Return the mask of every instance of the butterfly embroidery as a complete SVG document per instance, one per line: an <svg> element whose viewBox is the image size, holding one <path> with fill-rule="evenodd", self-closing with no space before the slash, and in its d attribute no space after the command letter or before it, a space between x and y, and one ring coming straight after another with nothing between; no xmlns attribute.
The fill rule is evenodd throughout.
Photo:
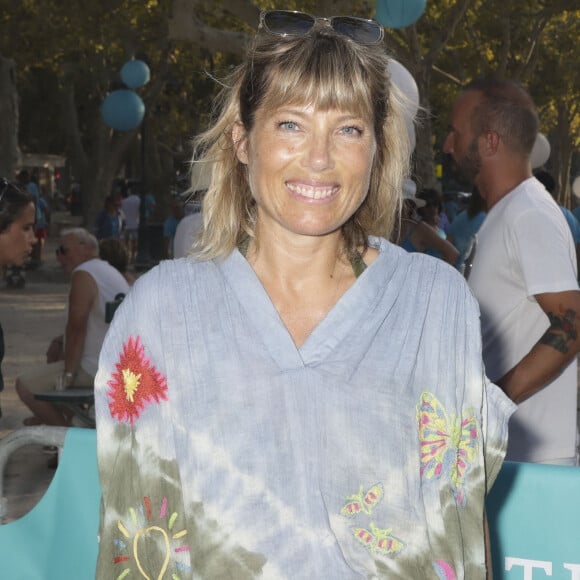
<svg viewBox="0 0 580 580"><path fill-rule="evenodd" d="M466 473L476 458L478 429L475 416L471 415L464 419L454 415L449 416L443 406L432 393L424 392L417 407L417 414L419 437L421 449L421 476L427 479L440 476L444 469L450 469L450 478L453 488L453 492L459 506L465 506L466 498L463 492L463 485Z"/></svg>
<svg viewBox="0 0 580 580"><path fill-rule="evenodd" d="M403 549L404 545L400 540L391 534L393 528L381 529L371 522L370 526L371 531L364 528L353 528L352 532L355 538L373 553L389 554L393 554L397 553Z"/></svg>
<svg viewBox="0 0 580 580"><path fill-rule="evenodd" d="M384 494L382 483L377 483L370 488L370 489L363 493L363 485L360 486L358 494L347 497L348 502L343 506L340 513L347 517L353 517L359 513L363 513L368 515L372 514L373 507L381 501Z"/></svg>

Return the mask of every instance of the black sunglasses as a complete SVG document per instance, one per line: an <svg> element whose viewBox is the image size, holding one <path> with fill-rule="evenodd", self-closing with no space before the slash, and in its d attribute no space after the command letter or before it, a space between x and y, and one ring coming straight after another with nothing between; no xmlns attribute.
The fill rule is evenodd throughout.
<svg viewBox="0 0 580 580"><path fill-rule="evenodd" d="M62 244L58 247L57 247L55 251L57 256L62 256L66 255L70 248L65 248ZM85 245L85 242L80 241L76 241L78 242L72 244L75 246L81 246Z"/></svg>
<svg viewBox="0 0 580 580"><path fill-rule="evenodd" d="M350 16L336 16L328 18L316 17L303 12L279 10L261 11L259 28L271 34L282 36L297 36L309 33L318 21L330 27L337 33L350 39L359 44L366 45L379 44L384 38L384 28L376 21Z"/></svg>

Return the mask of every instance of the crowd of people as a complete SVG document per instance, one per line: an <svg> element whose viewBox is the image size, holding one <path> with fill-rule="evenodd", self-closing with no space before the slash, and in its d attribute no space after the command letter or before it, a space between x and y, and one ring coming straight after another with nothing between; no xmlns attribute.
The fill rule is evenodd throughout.
<svg viewBox="0 0 580 580"><path fill-rule="evenodd" d="M63 231L57 257L71 278L65 330L48 345L47 364L18 376L15 390L32 413L26 424L69 425L71 418L64 410L33 397L64 375L68 387L94 385L102 505L97 577L117 577L128 537L147 535L148 542L133 544L139 566L176 576L326 578L385 577L486 578L489 562L484 505L504 459L577 466L577 355L580 350L577 240L567 213L556 204L547 175L532 172L530 157L540 123L532 97L518 82L483 78L463 87L452 106L443 150L473 189L467 206L449 219L439 190L417 187L412 179L404 98L389 77L382 25L355 17L316 18L296 11L265 10L245 59L223 83L212 125L196 139L192 163L212 163L211 179L200 212L186 217L183 201L175 199L163 228L166 259L135 281L128 269L137 255L141 197L132 191L107 196L93 233L82 228ZM0 264L22 263L35 241L35 194L0 181ZM164 513L170 508L188 537L187 551L165 532L152 534L152 505ZM126 295L110 326L105 319L105 304L120 294ZM5 350L0 327L0 363Z"/></svg>

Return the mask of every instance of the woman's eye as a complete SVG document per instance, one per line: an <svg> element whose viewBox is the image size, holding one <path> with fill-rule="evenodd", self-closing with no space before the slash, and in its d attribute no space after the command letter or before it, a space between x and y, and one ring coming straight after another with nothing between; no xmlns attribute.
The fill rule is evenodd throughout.
<svg viewBox="0 0 580 580"><path fill-rule="evenodd" d="M279 127L283 129L288 129L286 130L294 131L298 129L298 124L293 121L284 121L279 123Z"/></svg>
<svg viewBox="0 0 580 580"><path fill-rule="evenodd" d="M358 135L362 135L363 131L363 129L359 127L355 126L347 126L340 129L343 134L356 136Z"/></svg>

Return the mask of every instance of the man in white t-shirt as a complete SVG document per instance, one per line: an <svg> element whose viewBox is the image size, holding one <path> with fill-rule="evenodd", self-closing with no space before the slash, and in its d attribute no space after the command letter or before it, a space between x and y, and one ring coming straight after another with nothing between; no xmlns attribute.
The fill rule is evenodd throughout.
<svg viewBox="0 0 580 580"><path fill-rule="evenodd" d="M46 353L47 364L29 368L17 377L15 386L17 394L25 405L32 411L33 415L24 420L25 425L46 424L56 426L68 426L72 417L70 412L49 402L35 399L34 393L54 390L58 377L62 380L66 388L92 387L98 367L98 359L104 338L109 326L106 320L106 304L114 300L120 294L126 295L131 289L122 274L107 262L98 258L99 246L95 237L82 227L62 231L60 245L57 249L58 259L64 271L71 276L71 280L66 311L66 322L64 333L53 339Z"/></svg>
<svg viewBox="0 0 580 580"><path fill-rule="evenodd" d="M138 233L140 218L140 209L141 199L135 192L131 190L128 196L123 199L121 203L123 212L125 217L125 221L124 236L127 249L129 256L129 263L133 263L136 257L138 244Z"/></svg>
<svg viewBox="0 0 580 580"><path fill-rule="evenodd" d="M480 304L484 360L489 378L500 386L519 406L511 420L507 460L576 465L577 411L577 354L580 349L579 328L580 304L574 243L562 212L543 186L532 175L530 156L538 131L539 123L534 104L529 94L516 82L489 79L472 83L463 90L453 106L450 132L442 148L452 156L458 168L477 188L487 203L488 214L476 237L475 251L467 265L468 282Z"/></svg>

